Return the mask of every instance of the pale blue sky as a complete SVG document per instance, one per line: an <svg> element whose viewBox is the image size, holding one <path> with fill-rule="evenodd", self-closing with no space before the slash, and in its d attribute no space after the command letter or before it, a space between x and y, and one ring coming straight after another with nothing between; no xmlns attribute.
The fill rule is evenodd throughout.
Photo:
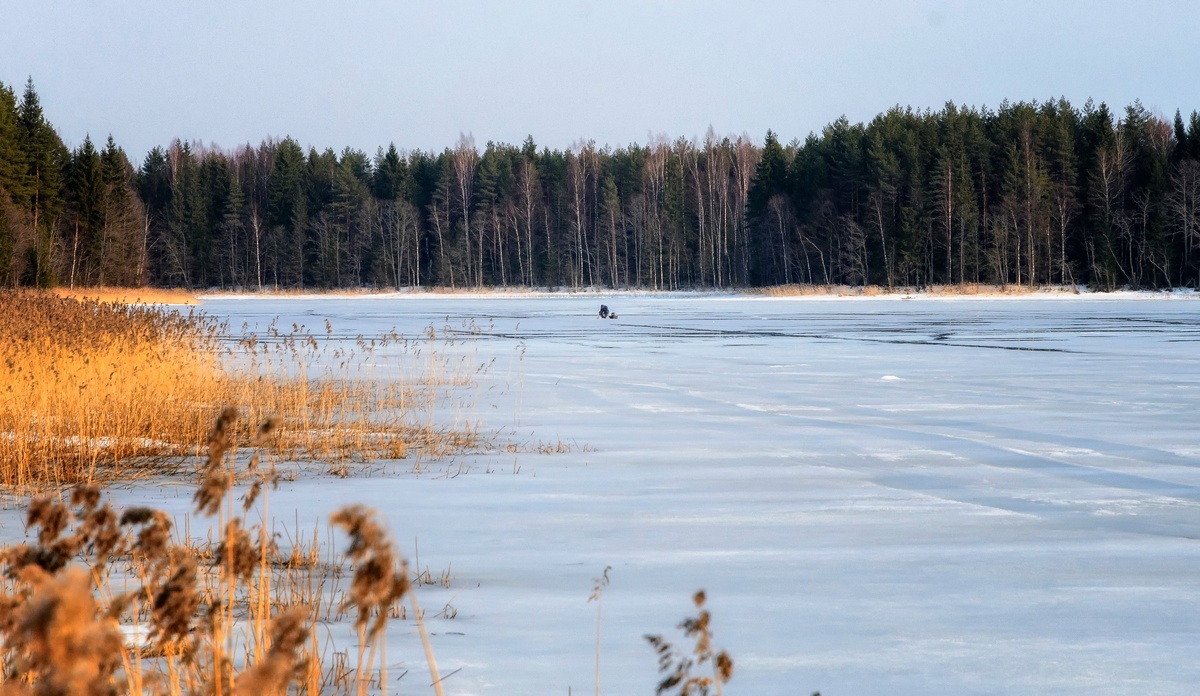
<svg viewBox="0 0 1200 696"><path fill-rule="evenodd" d="M299 0L0 0L0 80L19 89L31 74L48 115L69 145L112 133L137 162L151 146L179 137L230 146L290 134L305 145L362 148L369 153L393 140L401 148L439 149L454 143L460 132L472 133L480 147L489 140L520 142L529 133L542 145L562 148L583 137L614 145L646 141L651 133L698 138L711 126L720 134L748 133L757 141L771 127L785 140L803 137L842 114L857 122L897 104L938 108L947 100L976 105L1063 95L1080 105L1090 96L1121 107L1135 99L1166 115L1200 108L1200 3L1115 0L928 0L799 2L694 0L562 0L558 1L376 0L340 3Z"/></svg>

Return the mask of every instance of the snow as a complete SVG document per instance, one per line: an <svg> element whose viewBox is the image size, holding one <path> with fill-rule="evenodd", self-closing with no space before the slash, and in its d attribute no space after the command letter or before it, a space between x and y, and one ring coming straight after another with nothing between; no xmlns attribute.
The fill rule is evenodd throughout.
<svg viewBox="0 0 1200 696"><path fill-rule="evenodd" d="M716 642L735 658L730 694L1192 694L1200 674L1200 446L1194 422L1200 403L1200 304L1189 294L965 298L790 298L596 293L525 295L207 298L201 306L236 327L305 324L321 339L328 318L339 341L391 331L418 337L427 325L466 327L454 349L489 367L470 416L524 444L568 443L569 453L499 453L462 458L421 475L399 472L341 479L315 473L281 485L271 498L272 514L305 530L343 504L364 503L380 510L405 554L436 576L450 567L451 588L420 587L421 603L431 616L450 604L458 615L430 620L434 650L449 694L541 694L594 691L596 604L587 601L595 577L612 566L602 605L601 692L612 694L649 693L657 681L655 658L642 635L657 632L682 645L675 625L692 611L690 595L707 590ZM430 691L415 624L394 621L387 641L389 670L402 692ZM189 488L139 486L114 492L122 502L159 505L181 516L191 507ZM620 314L616 321L595 318L601 301Z"/></svg>

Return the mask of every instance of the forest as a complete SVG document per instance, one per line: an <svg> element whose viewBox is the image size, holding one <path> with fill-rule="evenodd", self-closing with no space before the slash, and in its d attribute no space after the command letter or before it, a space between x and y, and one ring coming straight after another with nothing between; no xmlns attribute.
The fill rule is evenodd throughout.
<svg viewBox="0 0 1200 696"><path fill-rule="evenodd" d="M839 118L801 141L783 143L770 131L760 143L748 137L658 138L617 148L581 141L564 150L539 148L531 136L519 145L488 142L481 150L469 135L439 152L379 147L376 152L307 148L289 137L226 149L178 140L153 149L136 165L112 138L68 147L48 121L31 78L21 94L0 82L0 286L110 285L240 289L289 288L485 287L736 288L790 284L832 284L910 287L972 283L1012 286L1086 285L1096 290L1200 286L1200 116L1162 118L1136 102L1119 112L1090 100L1079 109L1064 99L1002 104L995 109L947 104L938 111L895 107L862 124Z"/></svg>

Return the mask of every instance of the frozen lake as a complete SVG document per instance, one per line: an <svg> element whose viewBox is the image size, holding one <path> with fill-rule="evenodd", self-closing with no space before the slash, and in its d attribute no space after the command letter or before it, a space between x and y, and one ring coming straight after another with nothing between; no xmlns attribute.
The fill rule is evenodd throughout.
<svg viewBox="0 0 1200 696"><path fill-rule="evenodd" d="M474 321L460 348L496 361L484 378L473 416L526 443L572 443L571 452L506 454L471 459L460 476L307 477L284 485L271 499L272 512L290 522L296 509L302 527L349 502L381 509L406 556L418 539L421 567L452 570L452 588L421 591L431 615L450 602L458 616L432 620L433 642L448 694L592 694L597 606L587 603L594 577L612 565L603 607L600 689L607 694L651 693L657 680L655 659L642 634L675 632L697 588L707 589L716 640L736 661L730 694L1194 694L1200 676L1200 516L1200 301L1184 299L777 299L737 297L576 295L250 299L222 298L203 301L205 311L262 329L275 317L345 338ZM396 622L388 638L389 663L403 693L430 693L414 625ZM187 510L191 492L167 492L158 503ZM601 301L619 313L617 321L595 318Z"/></svg>

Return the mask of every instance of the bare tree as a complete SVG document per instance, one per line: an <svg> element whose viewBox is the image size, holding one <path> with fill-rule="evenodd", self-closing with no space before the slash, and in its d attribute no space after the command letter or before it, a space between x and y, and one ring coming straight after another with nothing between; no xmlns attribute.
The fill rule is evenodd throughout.
<svg viewBox="0 0 1200 696"><path fill-rule="evenodd" d="M536 170L531 157L523 157L518 167L516 181L518 218L525 237L525 260L521 265L521 269L523 281L532 287L535 281L533 254L533 230L536 202L539 196Z"/></svg>
<svg viewBox="0 0 1200 696"><path fill-rule="evenodd" d="M585 282L585 259L587 247L585 229L587 213L587 188L588 168L586 159L569 149L566 154L567 160L567 184L569 200L570 222L574 244L572 252L572 264L571 283L574 288Z"/></svg>
<svg viewBox="0 0 1200 696"><path fill-rule="evenodd" d="M748 283L750 262L749 239L747 222L743 213L746 209L750 187L762 152L753 143L747 135L743 134L734 142L733 155L734 187L731 207L736 217L734 246L737 250L738 264L738 276L735 282L744 285Z"/></svg>
<svg viewBox="0 0 1200 696"><path fill-rule="evenodd" d="M1168 212L1172 222L1175 233L1182 237L1184 248L1183 266L1191 262L1195 249L1200 243L1200 162L1188 159L1181 162L1172 175L1170 189L1167 199ZM1198 286L1200 286L1200 278L1197 278Z"/></svg>
<svg viewBox="0 0 1200 696"><path fill-rule="evenodd" d="M472 269L475 257L474 246L471 235L472 218L470 211L473 202L475 174L479 161L479 156L472 136L461 132L452 157L455 182L455 196L460 209L462 223L466 237L466 256L467 264L466 271L468 278L473 278L477 285L483 285L482 269L483 241L479 239L478 250L478 266Z"/></svg>
<svg viewBox="0 0 1200 696"><path fill-rule="evenodd" d="M791 265L793 259L790 241L794 225L791 202L783 194L775 194L768 202L768 217L779 244L777 252L770 254L771 257L781 259L784 283L789 285L793 282ZM811 266L809 268L807 282L812 282ZM802 249L806 260L808 259L807 250Z"/></svg>
<svg viewBox="0 0 1200 696"><path fill-rule="evenodd" d="M888 288L894 287L893 265L889 256L889 247L886 229L890 217L891 205L891 198L895 192L885 185L877 189L871 191L868 198L868 217L871 227L878 233L882 250L885 270L885 276Z"/></svg>

